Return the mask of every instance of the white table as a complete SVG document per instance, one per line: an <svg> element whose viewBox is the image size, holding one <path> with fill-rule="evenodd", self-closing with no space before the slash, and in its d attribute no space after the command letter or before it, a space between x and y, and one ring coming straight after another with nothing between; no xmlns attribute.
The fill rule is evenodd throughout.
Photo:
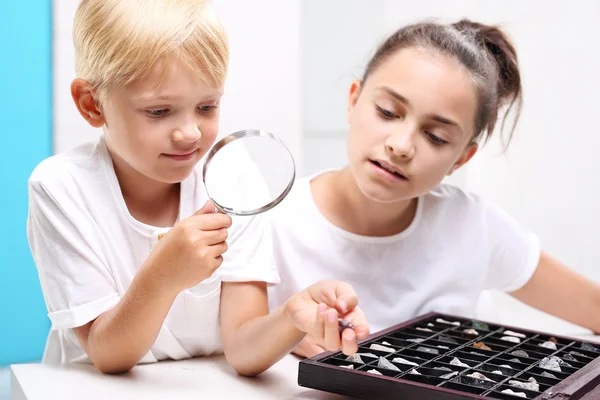
<svg viewBox="0 0 600 400"><path fill-rule="evenodd" d="M193 399L242 399L246 400L291 399L312 399L337 400L345 397L301 387L297 385L298 357L288 355L266 372L255 378L245 378L238 375L227 363L223 356L208 357L177 361L165 361L157 363L137 366L125 375L105 375L96 371L93 366L80 364L64 365L24 364L11 366L11 400L71 399L78 400L161 399L176 399L180 400ZM569 336L592 342L600 342L600 337L577 332Z"/></svg>
<svg viewBox="0 0 600 400"><path fill-rule="evenodd" d="M167 361L137 366L125 375L104 375L96 371L93 366L79 364L67 365L23 364L11 366L11 400L61 399L91 400L146 399L176 399L180 400L193 399L255 399L259 400L278 399L343 399L344 397L297 386L298 357L288 355L267 371L255 378L245 378L238 375L227 363L223 356L208 357L177 361Z"/></svg>

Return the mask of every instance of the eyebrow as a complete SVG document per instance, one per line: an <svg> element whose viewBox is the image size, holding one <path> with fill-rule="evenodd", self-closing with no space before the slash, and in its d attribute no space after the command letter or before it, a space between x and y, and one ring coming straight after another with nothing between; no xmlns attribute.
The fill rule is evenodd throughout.
<svg viewBox="0 0 600 400"><path fill-rule="evenodd" d="M459 124L454 121L436 114L428 114L426 117L442 124L447 125L458 128L461 132L463 131ZM400 102L410 107L411 105L407 98L398 93L392 89L386 86L381 86L383 87L378 88L391 96Z"/></svg>
<svg viewBox="0 0 600 400"><path fill-rule="evenodd" d="M134 97L135 101L145 102L158 101L168 101L180 99L183 97L181 96L165 95L151 96L153 95L147 96L141 95L143 96L138 96ZM224 94L221 92L216 92L206 97L201 101L207 101L215 99L220 97Z"/></svg>

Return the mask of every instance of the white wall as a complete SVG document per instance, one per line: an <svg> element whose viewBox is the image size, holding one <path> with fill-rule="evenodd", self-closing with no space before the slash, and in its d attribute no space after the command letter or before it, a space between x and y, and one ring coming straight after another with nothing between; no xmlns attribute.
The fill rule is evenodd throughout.
<svg viewBox="0 0 600 400"><path fill-rule="evenodd" d="M490 198L539 235L544 248L572 267L600 282L597 250L600 246L600 209L596 206L600 185L597 151L600 147L600 131L596 122L600 84L600 24L600 4L595 0L573 0L558 7L542 0L519 1L437 0L404 1L388 0L216 0L217 9L229 34L232 52L231 66L222 113L222 134L246 127L261 127L282 136L295 155L302 175L328 167L338 167L345 164L346 98L350 80L360 76L366 62L379 41L402 24L426 17L438 17L445 21L468 17L491 23L502 23L515 41L520 57L525 95L523 114L510 150L506 155L500 155L496 140L480 152L467 167L451 178L452 182ZM55 0L55 150L60 151L98 135L82 122L71 103L68 86L74 74L70 32L76 0ZM516 320L511 310L519 310L519 323L550 328L560 325L555 320L516 305L508 299L500 297L505 318Z"/></svg>

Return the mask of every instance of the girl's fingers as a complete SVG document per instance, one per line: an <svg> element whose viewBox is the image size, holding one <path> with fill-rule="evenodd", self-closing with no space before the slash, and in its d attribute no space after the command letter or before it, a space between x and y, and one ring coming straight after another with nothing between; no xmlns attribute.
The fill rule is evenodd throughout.
<svg viewBox="0 0 600 400"><path fill-rule="evenodd" d="M350 329L345 329L342 333L341 347L344 354L350 356L358 351L357 336L354 330Z"/></svg>
<svg viewBox="0 0 600 400"><path fill-rule="evenodd" d="M329 309L326 313L324 335L324 345L325 349L331 351L338 350L340 347L340 336L338 324L338 315L336 309Z"/></svg>

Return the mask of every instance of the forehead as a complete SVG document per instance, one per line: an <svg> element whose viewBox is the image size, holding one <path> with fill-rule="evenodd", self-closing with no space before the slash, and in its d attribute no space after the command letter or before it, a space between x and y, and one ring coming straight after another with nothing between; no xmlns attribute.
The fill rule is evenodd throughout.
<svg viewBox="0 0 600 400"><path fill-rule="evenodd" d="M178 97L195 96L201 95L205 96L218 95L222 94L222 87L215 87L207 83L206 77L201 74L198 69L181 59L173 57L162 59L156 64L148 75L140 79L135 80L123 88L134 98L142 98L177 95Z"/></svg>
<svg viewBox="0 0 600 400"><path fill-rule="evenodd" d="M441 115L455 120L469 132L472 132L478 103L478 93L477 88L467 69L451 57L426 49L412 47L398 51L384 60L365 82L365 88L373 89L384 86L389 88L405 97L417 113Z"/></svg>

